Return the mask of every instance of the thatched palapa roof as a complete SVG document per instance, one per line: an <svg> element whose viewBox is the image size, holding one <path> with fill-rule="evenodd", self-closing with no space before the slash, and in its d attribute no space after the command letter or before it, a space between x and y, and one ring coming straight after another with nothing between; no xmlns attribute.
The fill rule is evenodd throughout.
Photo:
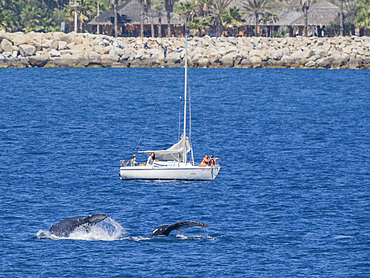
<svg viewBox="0 0 370 278"><path fill-rule="evenodd" d="M280 26L288 26L292 25L292 22L299 18L301 16L301 12L300 12L284 7L285 8L281 8L273 10L272 13L277 15L279 17L278 18L277 22L276 22L271 25Z"/></svg>
<svg viewBox="0 0 370 278"><path fill-rule="evenodd" d="M324 1L320 1L311 6L308 10L308 16L307 18L309 27L310 26L319 26L321 27L330 24L340 13L340 8L328 2ZM304 26L305 24L305 19L304 15L303 15L298 18L292 22L292 25L299 26Z"/></svg>
<svg viewBox="0 0 370 278"><path fill-rule="evenodd" d="M260 20L257 25L262 25L283 26L287 26L292 25L292 22L297 19L301 16L301 12L298 12L294 10L287 8L280 8L269 11L273 14L277 15L278 20L276 22L269 24L271 23L264 23L264 22ZM255 16L252 14L245 14L243 17L247 25L255 25ZM259 19L261 19L262 18L260 16Z"/></svg>
<svg viewBox="0 0 370 278"><path fill-rule="evenodd" d="M122 4L117 7L117 12L119 20L119 24L125 24L140 25L141 18L140 14L142 10L141 4L135 0L131 0ZM112 25L112 18L114 18L114 14L113 9L108 11L96 17L87 24L91 25ZM144 13L144 24L151 24L150 15L152 13L153 20L153 24L159 24L159 13L151 8L148 13ZM179 15L175 13L171 13L171 25L184 25L184 21ZM163 25L167 24L166 12L162 10L161 15L161 24Z"/></svg>
<svg viewBox="0 0 370 278"><path fill-rule="evenodd" d="M335 19L338 15L340 11L340 8L328 2L322 0L309 7L308 13L308 25L313 26L322 26L327 25ZM305 19L303 13L299 11L289 8L284 7L270 10L270 12L277 15L278 19L276 22L269 24L259 20L258 25L288 26L304 26ZM255 25L255 16L250 13L245 13L242 18L244 19L246 25ZM235 6L240 9L241 12L244 12L242 5L242 0L235 0L231 2L230 6Z"/></svg>

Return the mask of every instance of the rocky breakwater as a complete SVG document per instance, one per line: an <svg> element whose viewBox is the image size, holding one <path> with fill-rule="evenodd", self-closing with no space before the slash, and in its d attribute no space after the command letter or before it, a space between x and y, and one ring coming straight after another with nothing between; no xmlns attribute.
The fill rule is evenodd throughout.
<svg viewBox="0 0 370 278"><path fill-rule="evenodd" d="M64 33L7 33L0 30L0 67L157 67L179 67L184 65L184 54L185 42L184 38L115 38L103 35ZM329 68L370 69L370 37L345 37L323 38L314 37L278 38L266 38L258 37L247 38L223 37L217 38L206 37L200 38L196 37L188 39L189 67L256 67ZM165 58L163 47L168 47Z"/></svg>

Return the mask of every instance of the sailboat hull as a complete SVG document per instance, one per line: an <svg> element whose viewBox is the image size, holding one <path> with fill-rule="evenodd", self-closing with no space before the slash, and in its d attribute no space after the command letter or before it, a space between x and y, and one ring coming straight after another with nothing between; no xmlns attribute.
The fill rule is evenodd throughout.
<svg viewBox="0 0 370 278"><path fill-rule="evenodd" d="M142 151L151 157L155 160L153 165L135 166L121 166L119 175L121 179L126 180L134 179L155 180L201 180L210 181L215 179L220 170L220 166L216 161L214 166L196 166L191 163L187 162L187 156L190 151L192 155L192 148L189 139L186 135L187 131L187 102L191 103L187 96L187 65L188 61L187 50L187 34L185 34L185 75L184 102L183 133L180 141L166 150ZM191 114L189 108L189 122L191 122L190 118ZM189 136L191 133L191 124L189 127Z"/></svg>
<svg viewBox="0 0 370 278"><path fill-rule="evenodd" d="M210 181L214 179L217 175L220 169L219 165L212 166L212 171L210 166L203 167L199 167L189 164L179 163L175 163L171 165L165 164L159 164L155 163L154 165L146 166L120 167L120 178L124 180L142 179L149 180L206 180Z"/></svg>

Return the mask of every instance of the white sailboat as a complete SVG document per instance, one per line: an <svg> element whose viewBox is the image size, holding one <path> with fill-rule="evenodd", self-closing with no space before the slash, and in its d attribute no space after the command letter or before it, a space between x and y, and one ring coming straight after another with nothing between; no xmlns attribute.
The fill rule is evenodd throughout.
<svg viewBox="0 0 370 278"><path fill-rule="evenodd" d="M184 104L184 114L183 133L179 142L168 149L164 150L157 150L141 151L148 155L155 154L155 158L154 163L137 166L122 165L120 168L120 178L124 180L135 179L162 180L214 180L219 172L220 170L220 166L216 159L214 165L196 165L193 158L193 151L189 139L186 135L187 129L187 104L188 100L187 95L187 70L188 66L187 45L187 34L185 34L185 75ZM188 162L188 153L191 153L191 160Z"/></svg>

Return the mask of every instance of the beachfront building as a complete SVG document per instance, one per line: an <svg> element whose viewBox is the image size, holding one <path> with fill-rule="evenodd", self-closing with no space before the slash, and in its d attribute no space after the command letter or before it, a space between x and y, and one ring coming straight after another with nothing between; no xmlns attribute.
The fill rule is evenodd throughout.
<svg viewBox="0 0 370 278"><path fill-rule="evenodd" d="M141 30L141 21L142 5L135 0L130 0L117 7L118 31L118 36L133 37L140 36ZM143 13L144 23L144 36L148 37L152 36L152 25L153 25L155 37L168 36L168 30L167 13L165 10L159 11L152 9L147 9L149 10ZM103 34L114 35L114 14L113 9L103 13L92 20L88 25L91 26L92 30L98 34ZM184 20L178 14L171 12L170 17L171 32L170 36L183 36L184 32L185 24Z"/></svg>
<svg viewBox="0 0 370 278"><path fill-rule="evenodd" d="M316 36L320 36L320 37L325 35L334 36L334 29L328 29L329 34L324 34L323 29L328 26L335 21L335 20L340 14L340 8L337 6L325 1L320 1L310 6L308 12L307 21L308 29L310 34ZM292 34L292 28L299 28L296 32L297 35L302 36L304 28L305 22L305 18L303 14L300 17L292 21L289 27Z"/></svg>
<svg viewBox="0 0 370 278"><path fill-rule="evenodd" d="M298 19L303 14L299 11L298 11L284 7L282 8L275 9L270 12L271 16L266 18L260 17L257 26L257 33L255 30L255 22L256 20L254 15L250 15L248 14L244 15L245 24L241 33L239 34L247 36L252 36L257 34L261 36L272 36L273 32L278 32L284 29L289 29L289 36L294 36L292 22Z"/></svg>
<svg viewBox="0 0 370 278"><path fill-rule="evenodd" d="M263 15L259 15L257 25L257 29L256 31L256 17L252 14L245 13L242 18L244 20L243 24L236 27L227 28L223 33L225 35L232 35L237 34L240 36L271 36L274 31L277 33L283 31L291 37L296 36L302 36L305 25L305 18L302 11L298 9L293 9L284 7L282 8L274 9L269 12L270 16ZM328 34L324 34L324 28L327 27L336 20L340 13L340 8L326 1L319 1L308 8L308 25L309 35L320 36L328 35L333 36L335 32L330 29ZM239 8L242 12L242 6L240 1L235 1L231 4Z"/></svg>

